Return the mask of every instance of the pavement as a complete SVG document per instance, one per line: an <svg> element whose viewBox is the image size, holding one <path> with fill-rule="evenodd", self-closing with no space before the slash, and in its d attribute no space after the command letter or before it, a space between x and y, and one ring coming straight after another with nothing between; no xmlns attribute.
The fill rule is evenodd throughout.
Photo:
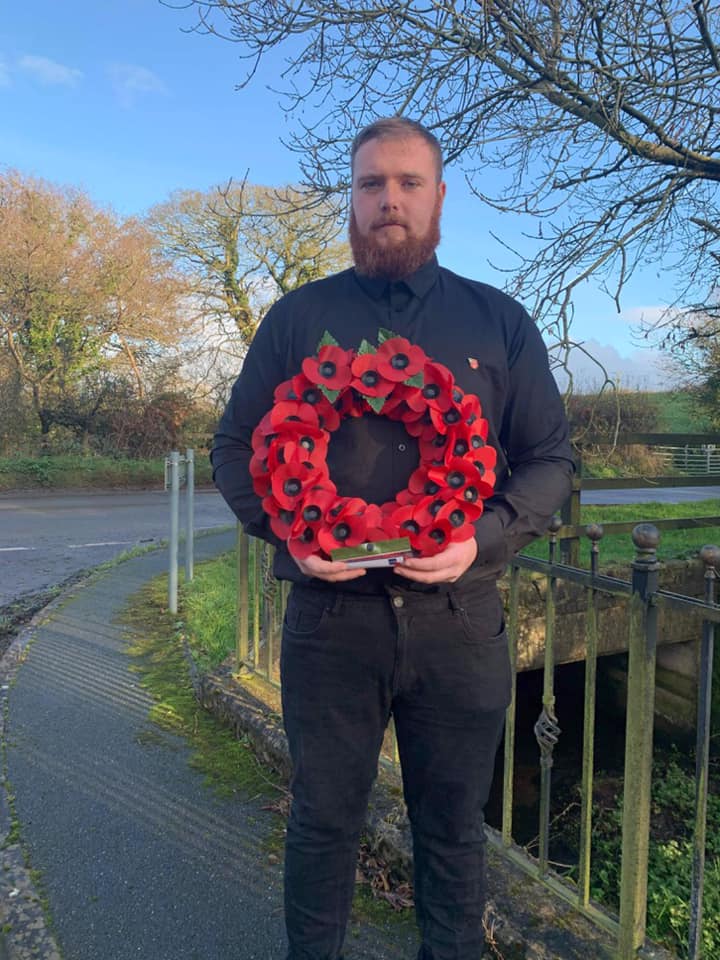
<svg viewBox="0 0 720 960"><path fill-rule="evenodd" d="M129 559L95 575L52 604L13 643L3 659L4 772L6 791L0 791L0 821L5 823L0 887L4 940L0 942L0 960L234 960L283 960L285 953L282 901L282 864L271 862L264 842L278 822L262 798L220 799L203 784L202 775L189 766L190 749L184 740L153 725L147 715L153 703L132 672L126 651L128 628L117 621L127 602L146 581L168 569L165 550ZM367 921L355 925L348 936L347 960L411 960L417 947L404 925L392 930ZM197 561L232 548L233 531L197 539ZM20 843L10 826L14 814L20 826Z"/></svg>

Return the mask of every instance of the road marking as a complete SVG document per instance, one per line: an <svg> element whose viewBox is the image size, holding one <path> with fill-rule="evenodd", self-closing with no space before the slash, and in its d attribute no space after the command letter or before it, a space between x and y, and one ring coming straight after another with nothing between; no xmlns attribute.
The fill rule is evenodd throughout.
<svg viewBox="0 0 720 960"><path fill-rule="evenodd" d="M37 549L32 547L0 547L0 552L8 552L27 551L31 551Z"/></svg>
<svg viewBox="0 0 720 960"><path fill-rule="evenodd" d="M114 546L119 545L125 545L137 542L133 540L129 540L127 541L112 541L98 542L79 544L69 544L67 548L74 549L80 549L88 547Z"/></svg>

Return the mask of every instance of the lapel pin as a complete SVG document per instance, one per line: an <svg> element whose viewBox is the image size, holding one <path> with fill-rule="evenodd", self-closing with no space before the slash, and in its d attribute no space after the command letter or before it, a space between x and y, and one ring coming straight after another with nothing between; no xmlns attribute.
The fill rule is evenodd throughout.
<svg viewBox="0 0 720 960"><path fill-rule="evenodd" d="M467 357L467 363L471 369L476 370L479 368L479 362L477 358L471 357Z"/></svg>

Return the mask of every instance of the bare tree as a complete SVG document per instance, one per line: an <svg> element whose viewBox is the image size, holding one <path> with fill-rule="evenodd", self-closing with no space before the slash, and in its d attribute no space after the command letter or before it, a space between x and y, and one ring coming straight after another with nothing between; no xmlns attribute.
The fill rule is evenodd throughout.
<svg viewBox="0 0 720 960"><path fill-rule="evenodd" d="M677 273L676 303L706 305L718 281L720 147L720 6L710 0L427 0L420 2L285 0L192 0L198 15L197 29L233 40L249 65L242 82L250 84L259 61L277 47L286 54L284 105L298 120L291 144L303 154L306 181L327 191L345 187L347 143L357 127L382 112L408 115L425 123L440 138L448 161L461 163L478 197L498 210L522 214L528 232L509 286L534 304L535 314L561 344L569 345L574 289L591 276L602 282L619 309L623 287L638 266L652 263ZM487 168L497 172L498 192L487 192ZM309 103L326 105L311 113L300 110Z"/></svg>
<svg viewBox="0 0 720 960"><path fill-rule="evenodd" d="M148 220L165 252L186 271L192 282L199 315L216 322L226 337L234 336L242 350L246 349L265 310L277 297L310 280L316 279L349 264L348 246L337 239L340 227L336 207L288 187L274 189L242 183L234 184L232 180L206 192L180 191L172 195L169 201L151 209Z"/></svg>

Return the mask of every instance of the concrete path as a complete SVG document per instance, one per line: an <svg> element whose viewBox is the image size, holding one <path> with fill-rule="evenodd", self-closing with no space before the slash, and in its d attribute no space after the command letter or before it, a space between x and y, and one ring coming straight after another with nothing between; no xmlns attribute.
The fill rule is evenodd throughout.
<svg viewBox="0 0 720 960"><path fill-rule="evenodd" d="M6 695L6 767L24 845L32 867L40 872L52 920L52 929L64 960L277 960L285 957L282 909L282 864L270 864L264 841L278 820L262 808L263 799L219 800L204 786L201 775L188 766L189 749L184 740L153 727L147 716L152 700L138 685L125 652L127 630L115 619L142 584L167 568L165 551L125 561L80 588L34 629L24 660ZM414 955L413 938L403 929L379 929L364 923L348 935L347 960L410 960ZM197 540L198 560L231 548L233 532ZM52 957L31 944L14 944L11 932L8 941L10 958Z"/></svg>

